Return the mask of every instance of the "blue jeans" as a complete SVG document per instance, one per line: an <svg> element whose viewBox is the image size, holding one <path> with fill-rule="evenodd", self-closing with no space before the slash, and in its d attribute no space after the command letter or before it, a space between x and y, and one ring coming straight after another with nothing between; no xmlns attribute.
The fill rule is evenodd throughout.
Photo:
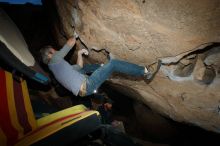
<svg viewBox="0 0 220 146"><path fill-rule="evenodd" d="M99 64L86 64L83 66L84 67L79 70L82 74L91 74L92 73L100 67L102 66Z"/></svg>
<svg viewBox="0 0 220 146"><path fill-rule="evenodd" d="M112 59L106 64L102 66L98 65L92 66L85 66L87 72L93 70L91 71L95 71L87 78L86 85L86 94L87 96L93 94L95 90L97 90L106 79L108 79L113 72L123 73L128 75L137 76L143 76L145 67L141 66L135 64L120 60Z"/></svg>

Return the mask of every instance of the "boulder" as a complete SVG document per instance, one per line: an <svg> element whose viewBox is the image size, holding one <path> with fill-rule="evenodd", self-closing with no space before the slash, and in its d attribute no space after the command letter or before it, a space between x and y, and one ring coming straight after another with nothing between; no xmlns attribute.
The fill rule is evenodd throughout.
<svg viewBox="0 0 220 146"><path fill-rule="evenodd" d="M219 114L220 98L220 84L219 71L216 71L216 75L209 84L197 81L202 80L207 73L205 63L219 65L219 55L213 54L205 59L196 60L195 65L190 67L182 76L174 73L180 60L185 59L180 62L186 65L190 63L189 59L194 57L190 55L201 55L205 54L212 49L214 44L220 41L220 0L197 0L199 1L183 0L179 1L173 0L138 0L79 0L65 0L67 1L56 0L55 3L59 18L59 23L55 23L56 28L63 28L61 29L56 29L56 34L60 45L63 45L66 39L64 36L69 37L76 31L87 46L90 48L94 47L99 49L108 48L112 53L125 60L142 65L150 64L160 58L163 62L163 64L152 82L148 84L141 80L133 80L121 77L111 79L111 83L116 86L120 86L119 90L130 97L138 99L150 107L155 111L176 121L190 123L211 131L220 132L220 118ZM103 62L104 53L95 53L89 56L86 60L96 62ZM135 94L127 89L137 92L139 94Z"/></svg>

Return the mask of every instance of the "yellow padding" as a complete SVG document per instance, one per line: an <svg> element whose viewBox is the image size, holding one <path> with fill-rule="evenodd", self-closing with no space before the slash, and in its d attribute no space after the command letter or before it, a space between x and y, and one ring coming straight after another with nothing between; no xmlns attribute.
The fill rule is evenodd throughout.
<svg viewBox="0 0 220 146"><path fill-rule="evenodd" d="M95 114L99 115L100 114L96 111L86 111L74 117L71 117L61 121L56 122L52 124L48 124L47 126L43 126L43 128L38 127L41 129L34 131L23 139L16 144L16 146L28 146L50 135L62 129L75 123L92 115Z"/></svg>
<svg viewBox="0 0 220 146"><path fill-rule="evenodd" d="M76 105L78 106L74 106L60 111L49 115L41 118L37 120L37 123L38 127L39 127L46 124L51 122L55 120L69 115L78 113L86 111L88 109L83 105Z"/></svg>
<svg viewBox="0 0 220 146"><path fill-rule="evenodd" d="M23 136L23 131L24 131L22 127L19 123L17 115L16 107L15 103L14 96L13 81L12 74L8 72L5 72L6 78L7 95L8 104L10 116L13 127L18 131L18 138L24 137Z"/></svg>
<svg viewBox="0 0 220 146"><path fill-rule="evenodd" d="M28 121L31 126L33 130L37 128L37 124L34 114L31 103L28 90L27 84L25 80L23 80L22 82L21 80L22 91L25 105L25 109L27 113L28 117Z"/></svg>

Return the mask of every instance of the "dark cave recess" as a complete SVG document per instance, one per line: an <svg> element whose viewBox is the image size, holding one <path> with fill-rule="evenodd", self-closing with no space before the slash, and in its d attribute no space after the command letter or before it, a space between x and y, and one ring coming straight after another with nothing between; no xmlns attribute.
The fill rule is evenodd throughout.
<svg viewBox="0 0 220 146"><path fill-rule="evenodd" d="M199 145L210 146L208 145L216 146L220 146L219 137L220 139L220 134L205 130L199 127L185 123L176 122L155 112L150 108L139 101L137 101L125 95L118 90L110 83L106 82L103 86L103 89L108 95L115 103L115 110L113 110L115 116L120 118L124 120L126 130L128 134L143 140L150 141L156 143L163 143L167 144L171 146L192 146ZM126 90L132 90L131 88Z"/></svg>

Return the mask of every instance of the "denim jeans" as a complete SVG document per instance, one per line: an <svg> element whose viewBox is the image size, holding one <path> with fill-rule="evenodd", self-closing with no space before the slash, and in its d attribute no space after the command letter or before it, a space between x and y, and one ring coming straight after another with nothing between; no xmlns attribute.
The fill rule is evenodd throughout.
<svg viewBox="0 0 220 146"><path fill-rule="evenodd" d="M87 71L92 70L92 68L94 72L87 78L86 85L86 94L87 96L93 94L95 90L97 90L106 79L108 79L113 72L123 73L128 75L135 76L143 76L145 67L141 66L135 64L120 60L114 59L112 59L106 64L102 66L98 65L94 66L88 66Z"/></svg>
<svg viewBox="0 0 220 146"><path fill-rule="evenodd" d="M91 74L92 73L100 67L102 66L99 64L86 64L83 66L84 67L79 70L82 74Z"/></svg>

